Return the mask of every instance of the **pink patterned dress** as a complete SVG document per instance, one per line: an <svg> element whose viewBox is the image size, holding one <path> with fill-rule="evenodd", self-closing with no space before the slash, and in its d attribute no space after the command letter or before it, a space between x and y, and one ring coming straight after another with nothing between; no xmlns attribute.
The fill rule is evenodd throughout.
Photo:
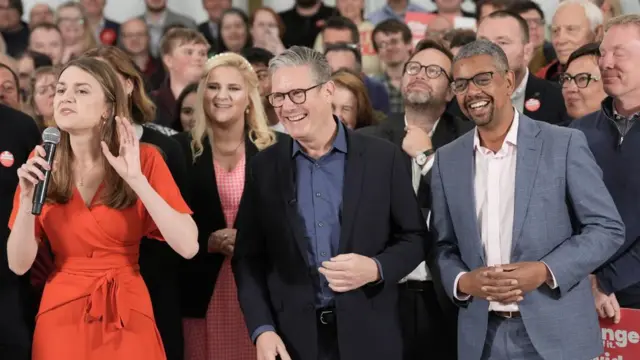
<svg viewBox="0 0 640 360"><path fill-rule="evenodd" d="M236 286L231 266L231 258L226 258L221 267L216 283L213 295L204 319L184 319L185 360L257 360L256 350L250 339L238 301ZM228 171L214 161L214 165L217 187L226 223L228 228L233 227L244 188L245 176L245 158L243 157L233 170Z"/></svg>

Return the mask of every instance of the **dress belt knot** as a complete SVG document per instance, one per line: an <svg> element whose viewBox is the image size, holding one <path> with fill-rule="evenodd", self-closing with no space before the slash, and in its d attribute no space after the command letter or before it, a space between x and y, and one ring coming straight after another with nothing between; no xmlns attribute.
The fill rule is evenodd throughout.
<svg viewBox="0 0 640 360"><path fill-rule="evenodd" d="M122 304L119 300L119 287L116 270L109 270L98 280L89 296L86 313L86 322L102 321L105 332L108 330L119 330L125 327L125 320L121 312L123 309L121 308Z"/></svg>

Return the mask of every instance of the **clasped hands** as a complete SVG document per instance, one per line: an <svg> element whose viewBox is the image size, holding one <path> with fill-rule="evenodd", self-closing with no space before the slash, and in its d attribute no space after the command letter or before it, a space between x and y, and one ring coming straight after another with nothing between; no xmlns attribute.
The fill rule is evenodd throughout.
<svg viewBox="0 0 640 360"><path fill-rule="evenodd" d="M349 254L342 254L332 258L328 261L324 261L318 271L325 276L331 289L336 292L345 292L357 289L367 284L380 280L380 273L377 263L371 258L357 254L351 253Z"/></svg>
<svg viewBox="0 0 640 360"><path fill-rule="evenodd" d="M211 253L220 253L226 256L232 256L234 252L237 230L235 229L225 228L227 229L221 229L214 232L209 236L208 243L208 251Z"/></svg>
<svg viewBox="0 0 640 360"><path fill-rule="evenodd" d="M541 262L522 262L518 263L508 264L479 268L464 274L458 279L458 288L459 296L466 295L506 304L521 302L524 298L524 295L536 289L546 282L552 280L550 272L546 265Z"/></svg>

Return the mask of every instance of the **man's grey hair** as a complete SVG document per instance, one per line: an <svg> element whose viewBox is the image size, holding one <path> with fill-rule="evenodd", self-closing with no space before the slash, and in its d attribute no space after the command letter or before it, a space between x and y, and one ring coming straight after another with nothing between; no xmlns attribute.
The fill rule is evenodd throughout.
<svg viewBox="0 0 640 360"><path fill-rule="evenodd" d="M480 39L465 45L461 47L458 53L454 58L454 64L459 61L465 59L477 56L486 55L490 56L493 60L495 66L499 71L506 72L509 70L509 66L507 57L503 50L497 45L490 41L484 39Z"/></svg>
<svg viewBox="0 0 640 360"><path fill-rule="evenodd" d="M585 17L586 17L589 23L590 29L593 32L595 32L599 26L603 25L604 19L602 11L596 4L590 0L562 0L556 9L556 13L562 8L569 5L573 4L581 6L583 8ZM553 26L553 20L552 23Z"/></svg>
<svg viewBox="0 0 640 360"><path fill-rule="evenodd" d="M299 46L292 46L269 61L269 71L272 75L277 69L288 67L309 66L311 68L313 80L318 84L330 81L332 72L331 68L325 56L321 53L310 48Z"/></svg>

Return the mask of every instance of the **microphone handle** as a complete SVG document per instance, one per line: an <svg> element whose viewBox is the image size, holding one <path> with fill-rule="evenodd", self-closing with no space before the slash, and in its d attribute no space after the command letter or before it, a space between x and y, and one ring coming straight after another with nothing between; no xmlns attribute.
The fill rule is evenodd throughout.
<svg viewBox="0 0 640 360"><path fill-rule="evenodd" d="M50 180L51 170L44 170L44 174L45 178L36 185L33 197L32 210L32 215L40 215L47 196L47 192ZM53 161L56 149L56 144L49 142L45 142L43 146L46 153L45 158L50 167L53 165Z"/></svg>

